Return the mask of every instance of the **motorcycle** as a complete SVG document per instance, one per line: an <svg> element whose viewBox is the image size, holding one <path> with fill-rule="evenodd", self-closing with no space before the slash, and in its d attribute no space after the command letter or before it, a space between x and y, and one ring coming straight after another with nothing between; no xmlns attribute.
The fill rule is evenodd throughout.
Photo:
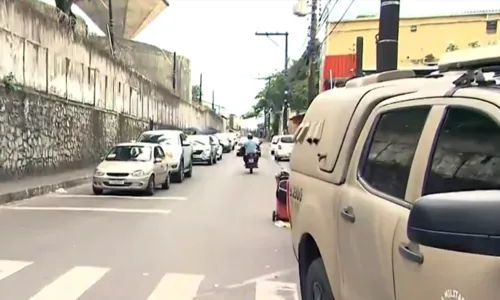
<svg viewBox="0 0 500 300"><path fill-rule="evenodd" d="M254 154L255 153L251 153L247 155L246 165L245 163L246 170L247 169L249 169L250 174L252 174L254 169L258 168L258 155Z"/></svg>

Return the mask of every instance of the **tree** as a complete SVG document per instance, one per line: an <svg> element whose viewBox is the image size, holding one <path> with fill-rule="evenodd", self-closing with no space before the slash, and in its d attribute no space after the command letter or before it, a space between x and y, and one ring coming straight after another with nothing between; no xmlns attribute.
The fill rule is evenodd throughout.
<svg viewBox="0 0 500 300"><path fill-rule="evenodd" d="M201 90L199 85L193 85L192 88L192 101L195 102L200 102L201 104Z"/></svg>
<svg viewBox="0 0 500 300"><path fill-rule="evenodd" d="M282 108L285 79L282 70L272 75L270 80L260 92L255 96L256 102L250 111L242 117L250 118L258 116L268 107L269 112L275 114L281 112ZM300 59L292 62L288 71L290 84L289 103L289 107L293 110L302 110L307 108L308 102L308 54L306 50ZM315 86L319 89L319 62L318 62L316 78L317 81Z"/></svg>

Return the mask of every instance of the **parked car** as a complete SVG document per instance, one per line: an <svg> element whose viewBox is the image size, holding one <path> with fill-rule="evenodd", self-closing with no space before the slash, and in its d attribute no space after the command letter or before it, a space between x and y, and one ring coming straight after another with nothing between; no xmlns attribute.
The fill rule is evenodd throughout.
<svg viewBox="0 0 500 300"><path fill-rule="evenodd" d="M270 152L271 156L274 156L277 148L279 139L282 136L280 135L276 135L272 137L270 147Z"/></svg>
<svg viewBox="0 0 500 300"><path fill-rule="evenodd" d="M213 141L216 145L217 160L221 160L223 156L223 147L220 141L215 135L211 135L210 137L211 137Z"/></svg>
<svg viewBox="0 0 500 300"><path fill-rule="evenodd" d="M161 146L149 143L122 143L113 147L103 159L94 172L92 184L93 193L100 196L105 191L142 191L149 195L153 195L155 191L155 187L160 184L163 189L169 189L170 185L170 168L168 164L165 160L166 156Z"/></svg>
<svg viewBox="0 0 500 300"><path fill-rule="evenodd" d="M192 142L193 148L193 161L196 163L207 163L208 165L212 165L217 163L217 148L218 144L216 144L212 136L206 135L191 135L187 138Z"/></svg>
<svg viewBox="0 0 500 300"><path fill-rule="evenodd" d="M219 133L215 135L219 140L221 145L222 145L223 151L224 153L228 153L232 151L233 149L233 144L229 135L230 134L224 133Z"/></svg>
<svg viewBox="0 0 500 300"><path fill-rule="evenodd" d="M276 145L276 149L274 151L274 157L276 161L285 160L289 160L293 149L294 144L293 135L283 135L285 136L280 136Z"/></svg>
<svg viewBox="0 0 500 300"><path fill-rule="evenodd" d="M192 159L193 147L187 137L182 131L176 130L154 130L152 131L146 131L140 135L137 141L140 142L155 143L161 146L165 153L172 172L171 176L173 181L181 183L185 177L192 178L193 170L193 164Z"/></svg>
<svg viewBox="0 0 500 300"><path fill-rule="evenodd" d="M333 89L319 95L314 99L297 131L290 164L290 205L293 248L298 260L302 299L307 300L320 299L388 299L409 300L432 299L493 299L500 293L500 286L496 275L500 273L499 221L500 203L500 86L495 80L485 80L482 69L493 65L500 66L498 45L442 54L439 64L440 74L418 78L411 70L394 70L349 80L344 88Z"/></svg>

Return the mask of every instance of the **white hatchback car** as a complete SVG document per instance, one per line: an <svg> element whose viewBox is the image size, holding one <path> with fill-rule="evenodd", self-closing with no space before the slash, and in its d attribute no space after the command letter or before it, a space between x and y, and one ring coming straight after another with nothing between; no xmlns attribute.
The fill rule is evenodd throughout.
<svg viewBox="0 0 500 300"><path fill-rule="evenodd" d="M274 157L276 161L285 160L289 160L293 149L294 144L294 140L292 135L282 135L284 136L279 136L274 153Z"/></svg>
<svg viewBox="0 0 500 300"><path fill-rule="evenodd" d="M271 156L274 156L278 145L278 142L280 138L282 135L276 135L272 137L270 147L270 152Z"/></svg>

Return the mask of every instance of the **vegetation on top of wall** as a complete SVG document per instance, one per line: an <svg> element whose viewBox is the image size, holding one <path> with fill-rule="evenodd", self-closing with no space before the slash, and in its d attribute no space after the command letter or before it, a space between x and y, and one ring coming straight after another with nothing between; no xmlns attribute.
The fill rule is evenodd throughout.
<svg viewBox="0 0 500 300"><path fill-rule="evenodd" d="M16 91L17 87L17 81L13 73L11 72L7 75L6 75L2 78L2 82L5 87L6 92L8 93Z"/></svg>
<svg viewBox="0 0 500 300"><path fill-rule="evenodd" d="M71 9L72 6L76 0L55 0L56 7L64 13L68 15L70 15L72 14Z"/></svg>
<svg viewBox="0 0 500 300"><path fill-rule="evenodd" d="M201 103L202 97L202 92L199 85L193 85L191 89L192 91L192 95L191 97L193 102L196 103Z"/></svg>

